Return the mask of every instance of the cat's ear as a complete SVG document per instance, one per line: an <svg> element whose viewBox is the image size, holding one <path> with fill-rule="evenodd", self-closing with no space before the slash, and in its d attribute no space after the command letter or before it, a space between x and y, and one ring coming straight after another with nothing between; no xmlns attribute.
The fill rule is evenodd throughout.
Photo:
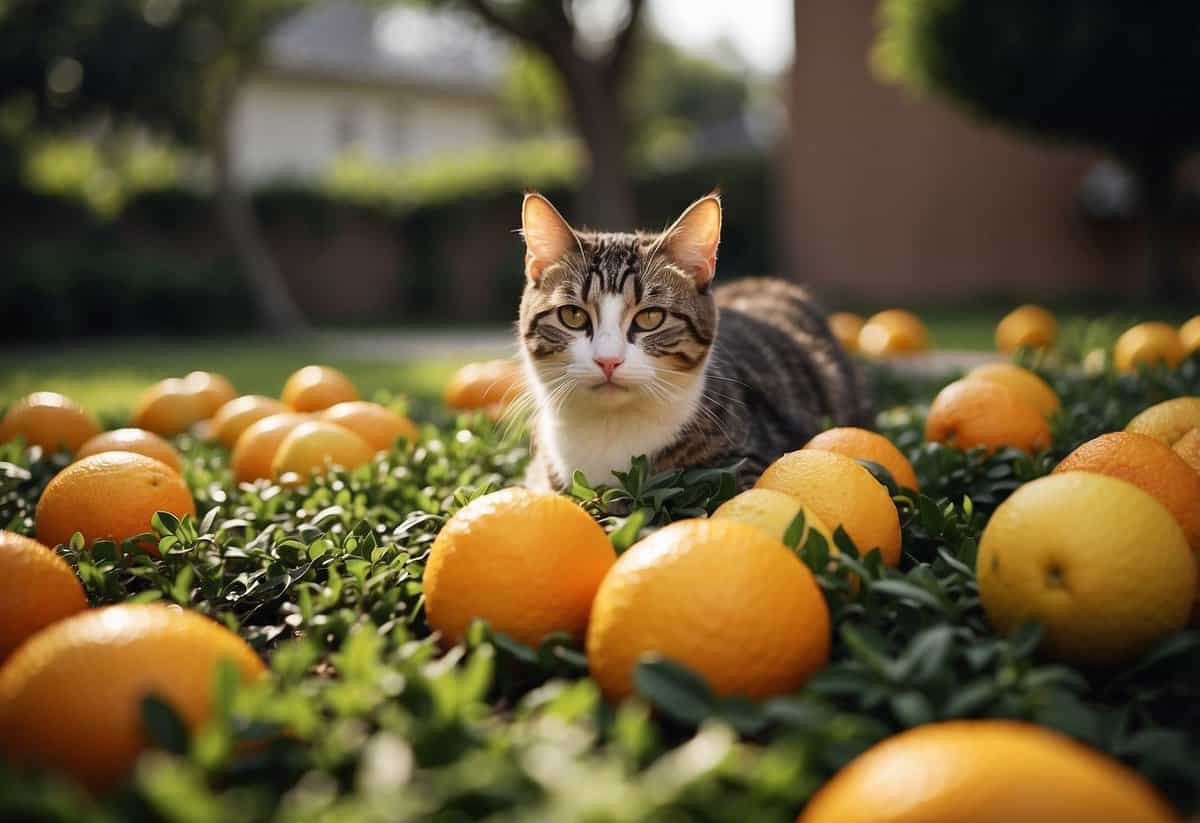
<svg viewBox="0 0 1200 823"><path fill-rule="evenodd" d="M548 199L537 193L527 193L524 199L522 209L522 231L526 245L525 268L527 277L535 283L539 280L545 267L558 261L569 253L580 249L579 240L570 226Z"/></svg>
<svg viewBox="0 0 1200 823"><path fill-rule="evenodd" d="M663 234L662 247L673 260L691 274L699 288L704 288L711 282L715 274L717 251L720 239L722 212L718 195L714 193L706 196L689 206L672 226Z"/></svg>

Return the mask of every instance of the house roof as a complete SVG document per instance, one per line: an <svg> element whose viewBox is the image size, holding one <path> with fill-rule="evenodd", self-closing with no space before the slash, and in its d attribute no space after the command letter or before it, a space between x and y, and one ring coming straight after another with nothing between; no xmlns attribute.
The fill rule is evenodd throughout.
<svg viewBox="0 0 1200 823"><path fill-rule="evenodd" d="M473 93L494 93L499 89L507 47L475 21L459 13L400 5L382 9L370 8L350 0L333 0L306 8L284 21L267 38L264 64L274 72L320 76L343 81L432 87L440 90Z"/></svg>

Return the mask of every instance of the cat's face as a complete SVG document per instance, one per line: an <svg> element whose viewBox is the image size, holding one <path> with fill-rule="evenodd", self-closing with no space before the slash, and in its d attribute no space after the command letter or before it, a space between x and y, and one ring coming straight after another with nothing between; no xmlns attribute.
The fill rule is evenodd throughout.
<svg viewBox="0 0 1200 823"><path fill-rule="evenodd" d="M717 313L711 291L721 219L719 200L714 195L695 202L670 229L661 234L580 233L572 229L547 200L533 193L525 198L522 227L526 242L526 285L520 309L520 339L543 400L558 409L566 405L614 408L637 402L670 403L703 369L716 333Z"/></svg>

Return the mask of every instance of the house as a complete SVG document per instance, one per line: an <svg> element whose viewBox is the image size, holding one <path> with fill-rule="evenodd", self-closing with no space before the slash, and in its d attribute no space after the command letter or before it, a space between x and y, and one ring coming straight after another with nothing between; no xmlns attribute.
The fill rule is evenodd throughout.
<svg viewBox="0 0 1200 823"><path fill-rule="evenodd" d="M976 121L939 99L916 99L897 87L885 85L870 70L868 56L875 33L877 0L795 0L795 57L791 75L788 201L781 218L780 233L786 238L789 269L834 302L877 305L883 302L962 300L988 294L1001 299L1045 299L1082 294L1137 294L1147 286L1147 245L1129 180L1096 150L1039 142L1000 125ZM1196 235L1182 237L1186 260L1196 260Z"/></svg>
<svg viewBox="0 0 1200 823"><path fill-rule="evenodd" d="M341 0L309 7L286 20L268 37L261 67L244 85L235 106L232 127L236 175L246 183L257 184L278 179L311 180L321 177L338 156L350 152L369 161L392 165L409 163L442 153L480 148L505 139L499 116L499 93L506 54L504 45L463 15L408 6L377 7Z"/></svg>

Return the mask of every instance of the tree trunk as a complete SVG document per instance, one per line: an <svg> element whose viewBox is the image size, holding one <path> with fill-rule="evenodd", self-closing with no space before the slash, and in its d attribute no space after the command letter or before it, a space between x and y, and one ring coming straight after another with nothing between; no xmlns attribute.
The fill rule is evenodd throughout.
<svg viewBox="0 0 1200 823"><path fill-rule="evenodd" d="M615 231L630 231L636 228L635 200L627 155L628 131L618 89L603 65L586 58L578 57L562 68L575 123L588 151L589 168L579 194L575 211L583 222L594 228Z"/></svg>
<svg viewBox="0 0 1200 823"><path fill-rule="evenodd" d="M285 278L264 237L252 204L239 185L234 172L230 129L231 121L232 93L216 107L210 142L212 156L216 199L221 223L237 260L248 281L257 305L260 321L264 329L277 334L297 334L308 327L303 314L289 292Z"/></svg>
<svg viewBox="0 0 1200 823"><path fill-rule="evenodd" d="M1156 302L1165 303L1187 300L1194 296L1194 290L1182 269L1177 243L1175 182L1180 164L1178 156L1163 152L1147 154L1129 164L1138 177L1141 186L1147 233L1148 270L1147 287L1149 296Z"/></svg>

